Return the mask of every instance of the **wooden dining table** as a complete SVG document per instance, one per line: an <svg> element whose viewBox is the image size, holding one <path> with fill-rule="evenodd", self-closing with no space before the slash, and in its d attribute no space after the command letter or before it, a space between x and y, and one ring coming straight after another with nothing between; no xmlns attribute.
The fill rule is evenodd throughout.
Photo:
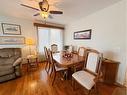
<svg viewBox="0 0 127 95"><path fill-rule="evenodd" d="M67 58L63 56L64 54L64 52L62 51L58 53L54 53L53 56L54 61L56 61L56 65L63 67L65 67L69 68L75 65L77 65L77 64L85 61L85 58L82 56L77 55L79 54L73 53L72 52L72 57L71 58Z"/></svg>

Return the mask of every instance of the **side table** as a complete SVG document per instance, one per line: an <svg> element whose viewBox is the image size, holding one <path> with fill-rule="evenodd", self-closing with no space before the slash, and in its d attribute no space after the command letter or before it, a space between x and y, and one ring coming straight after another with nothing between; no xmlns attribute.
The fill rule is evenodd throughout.
<svg viewBox="0 0 127 95"><path fill-rule="evenodd" d="M32 69L37 69L39 67L38 62L38 57L35 55L28 55L27 58L27 71L31 70Z"/></svg>
<svg viewBox="0 0 127 95"><path fill-rule="evenodd" d="M116 77L118 72L118 68L120 63L116 61L108 59L104 59L102 62L101 71L102 69L103 77L103 81L106 83L111 84L115 84L116 82Z"/></svg>

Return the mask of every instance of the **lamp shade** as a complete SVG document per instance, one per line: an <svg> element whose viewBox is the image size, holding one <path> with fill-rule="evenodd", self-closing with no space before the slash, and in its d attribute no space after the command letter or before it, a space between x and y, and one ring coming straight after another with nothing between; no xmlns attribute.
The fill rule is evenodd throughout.
<svg viewBox="0 0 127 95"><path fill-rule="evenodd" d="M34 45L35 43L33 39L31 38L26 38L26 42L25 40L26 44L27 45Z"/></svg>

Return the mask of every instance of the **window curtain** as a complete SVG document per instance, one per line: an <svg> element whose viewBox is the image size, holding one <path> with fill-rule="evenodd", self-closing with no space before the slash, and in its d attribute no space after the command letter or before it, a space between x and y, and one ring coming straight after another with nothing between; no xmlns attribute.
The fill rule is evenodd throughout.
<svg viewBox="0 0 127 95"><path fill-rule="evenodd" d="M44 54L44 46L47 46L45 47L50 48L52 44L57 44L58 46L58 51L61 51L63 48L63 30L61 29L45 28L43 27L38 27L38 50L39 54L45 55Z"/></svg>

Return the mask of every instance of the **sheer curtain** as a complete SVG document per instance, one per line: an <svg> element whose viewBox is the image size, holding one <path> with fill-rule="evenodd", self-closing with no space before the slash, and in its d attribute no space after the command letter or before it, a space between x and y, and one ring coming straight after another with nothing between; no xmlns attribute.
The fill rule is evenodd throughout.
<svg viewBox="0 0 127 95"><path fill-rule="evenodd" d="M63 49L63 30L59 29L55 29L49 28L38 27L38 50L39 54L44 54L44 46L47 46L45 47L50 48L52 44L57 44L58 45L58 49L59 51Z"/></svg>
<svg viewBox="0 0 127 95"><path fill-rule="evenodd" d="M53 44L57 44L58 46L58 51L62 50L63 48L63 31L59 29L50 29L50 46Z"/></svg>

